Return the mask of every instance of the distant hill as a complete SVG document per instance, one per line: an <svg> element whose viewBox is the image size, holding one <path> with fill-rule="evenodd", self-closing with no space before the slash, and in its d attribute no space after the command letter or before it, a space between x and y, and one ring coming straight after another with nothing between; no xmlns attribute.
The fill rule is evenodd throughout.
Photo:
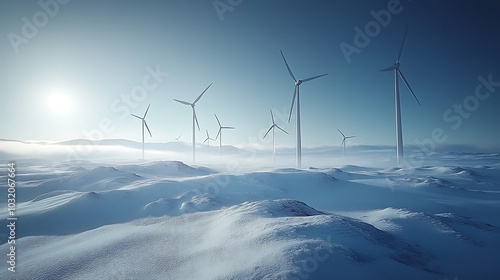
<svg viewBox="0 0 500 280"><path fill-rule="evenodd" d="M52 143L52 145L104 145L121 146L136 149L141 149L143 143L124 139L107 139L99 140L77 139L72 140L64 141L60 142ZM173 142L159 143L145 143L145 148L163 151L190 152L192 148L192 144L181 141L171 141ZM229 145L223 145L222 149L225 154L234 154L243 153L243 151L233 146ZM210 146L212 150L218 149L215 144ZM204 146L201 144L197 143L197 147L200 148Z"/></svg>

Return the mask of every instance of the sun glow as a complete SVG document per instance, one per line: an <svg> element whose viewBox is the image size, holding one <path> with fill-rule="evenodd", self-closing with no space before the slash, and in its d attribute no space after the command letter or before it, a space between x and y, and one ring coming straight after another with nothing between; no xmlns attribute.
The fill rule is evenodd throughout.
<svg viewBox="0 0 500 280"><path fill-rule="evenodd" d="M48 96L47 101L50 110L56 113L67 113L71 111L72 105L72 101L68 94L65 93L61 91L55 91Z"/></svg>

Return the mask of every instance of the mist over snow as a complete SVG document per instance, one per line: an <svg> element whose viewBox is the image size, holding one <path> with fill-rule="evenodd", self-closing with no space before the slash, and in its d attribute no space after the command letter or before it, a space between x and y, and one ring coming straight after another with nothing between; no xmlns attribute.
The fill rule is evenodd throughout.
<svg viewBox="0 0 500 280"><path fill-rule="evenodd" d="M500 257L500 154L490 153L445 152L418 153L401 168L395 167L394 147L350 147L345 158L340 147L328 146L303 149L304 169L294 169L294 152L286 148L278 149L276 166L272 164L272 151L225 146L219 159L218 147L211 147L210 157L206 146L198 146L199 161L195 164L190 163L189 144L178 142L146 145L146 160L139 160L141 153L140 143L123 140L109 140L86 147L87 155L66 161L67 152L79 149L80 140L59 143L38 143L2 142L2 154L17 163L16 213L18 226L16 233L17 262L15 276L2 264L0 279L498 279L500 274L497 263ZM7 225L7 202L3 197L0 204L0 221ZM2 231L0 252L7 252L6 232ZM6 174L0 174L1 180L7 181Z"/></svg>

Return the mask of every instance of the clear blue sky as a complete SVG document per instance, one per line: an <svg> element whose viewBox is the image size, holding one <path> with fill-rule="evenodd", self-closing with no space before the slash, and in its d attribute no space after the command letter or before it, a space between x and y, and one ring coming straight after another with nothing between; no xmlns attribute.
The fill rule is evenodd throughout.
<svg viewBox="0 0 500 280"><path fill-rule="evenodd" d="M197 142L203 142L206 128L214 137L218 128L213 113L217 114L224 125L235 126L236 130L224 133L224 143L236 145L257 141L270 125L269 108L276 112L278 124L291 134L277 134L278 145L295 146L295 112L289 125L286 121L292 100L293 83L287 72L279 51L283 51L295 75L304 78L325 73L330 75L301 85L302 144L306 146L339 145L341 140L337 127L350 135L357 135L352 144L395 145L394 104L394 78L392 72L377 72L382 68L392 66L396 59L406 24L409 28L401 61L401 69L423 105L419 106L401 82L403 129L405 144L428 138L435 128L442 128L448 138L443 144L473 145L493 150L500 150L500 86L484 100L473 99L479 75L500 82L500 37L498 33L500 8L498 1L400 1L397 14L392 14L389 22L347 61L339 46L343 42L355 46L355 26L363 29L374 19L370 12L385 10L391 1L220 1L215 3L238 4L220 15L211 1L72 1L60 6L51 16L35 1L0 1L0 69L0 95L3 117L0 127L0 139L59 141L86 137L84 131L96 130L103 119L109 120L114 130L102 133L103 138L121 138L140 141L140 121L130 116L128 112L141 115L151 102L147 120L154 138L145 137L147 142L168 142L182 134L181 140L191 142L191 108L173 101L173 97L191 102L211 83L213 84L196 106L201 129L197 134ZM141 100L126 105L121 99L132 94L134 87L143 85L148 66L169 74ZM56 94L67 96L69 110L58 110L50 100ZM463 104L465 99L473 110L463 118L453 111L453 104ZM447 109L452 109L448 122L442 118ZM35 32L25 25L40 24Z"/></svg>

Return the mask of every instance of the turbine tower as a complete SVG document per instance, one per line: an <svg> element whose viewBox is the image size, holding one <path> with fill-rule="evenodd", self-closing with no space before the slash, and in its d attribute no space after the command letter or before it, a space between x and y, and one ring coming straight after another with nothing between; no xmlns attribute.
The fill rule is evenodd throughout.
<svg viewBox="0 0 500 280"><path fill-rule="evenodd" d="M200 130L196 114L195 109L195 105L212 84L212 82L198 97L193 103L190 103L188 102L175 99L173 100L186 105L187 105L191 106L193 115L193 126L192 130L193 130L192 138L193 148L192 146L193 158L193 162L194 164L196 160L195 153L195 121L198 128L198 130Z"/></svg>
<svg viewBox="0 0 500 280"><path fill-rule="evenodd" d="M420 103L407 81L400 69L399 70L400 64L400 59L402 52L408 28L406 28L403 39L396 62L393 66L380 70L381 71L389 71L394 70L395 84L395 102L396 124L397 148L397 165L400 166L404 160L403 147L402 125L401 118L400 98L399 91L399 84L398 75L399 75L419 105Z"/></svg>
<svg viewBox="0 0 500 280"><path fill-rule="evenodd" d="M275 128L277 128L286 133L287 134L289 133L285 131L285 130L279 127L275 122L274 117L272 111L271 109L270 111L272 119L272 125L266 133L263 138L264 140L265 138L271 130L272 128L273 140L273 163L275 163L275 156L276 152L275 147Z"/></svg>
<svg viewBox="0 0 500 280"><path fill-rule="evenodd" d="M222 126L216 114L214 114L219 126L219 129L216 137L215 140L218 138L219 138L219 158L221 155L221 147L222 129L236 129L233 127L228 127Z"/></svg>
<svg viewBox="0 0 500 280"><path fill-rule="evenodd" d="M144 127L145 125L150 135L151 138L152 136L152 135L148 126L145 120L145 118L148 112L150 105L151 104L149 104L145 113L143 117L138 116L134 114L130 114L133 116L137 118L141 119L142 125L142 159L144 159Z"/></svg>
<svg viewBox="0 0 500 280"><path fill-rule="evenodd" d="M297 168L302 168L301 151L301 141L300 118L300 107L299 90L299 86L304 82L310 81L326 75L328 74L324 74L316 76L301 80L297 80L291 70L288 64L282 51L280 51L288 71L291 77L295 81L295 86L290 113L289 117L288 122L290 122L292 112L295 99L297 99L296 114L296 162Z"/></svg>
<svg viewBox="0 0 500 280"><path fill-rule="evenodd" d="M208 130L206 130L207 137L203 142L203 144L208 141L208 155L210 155L210 140L215 141L215 139L212 139L209 135Z"/></svg>
<svg viewBox="0 0 500 280"><path fill-rule="evenodd" d="M356 137L357 136L347 136L347 137L338 129L337 129L343 137L343 139L341 145L342 146L343 144L343 152L344 156L346 155L346 151L345 147L346 139L348 139Z"/></svg>

